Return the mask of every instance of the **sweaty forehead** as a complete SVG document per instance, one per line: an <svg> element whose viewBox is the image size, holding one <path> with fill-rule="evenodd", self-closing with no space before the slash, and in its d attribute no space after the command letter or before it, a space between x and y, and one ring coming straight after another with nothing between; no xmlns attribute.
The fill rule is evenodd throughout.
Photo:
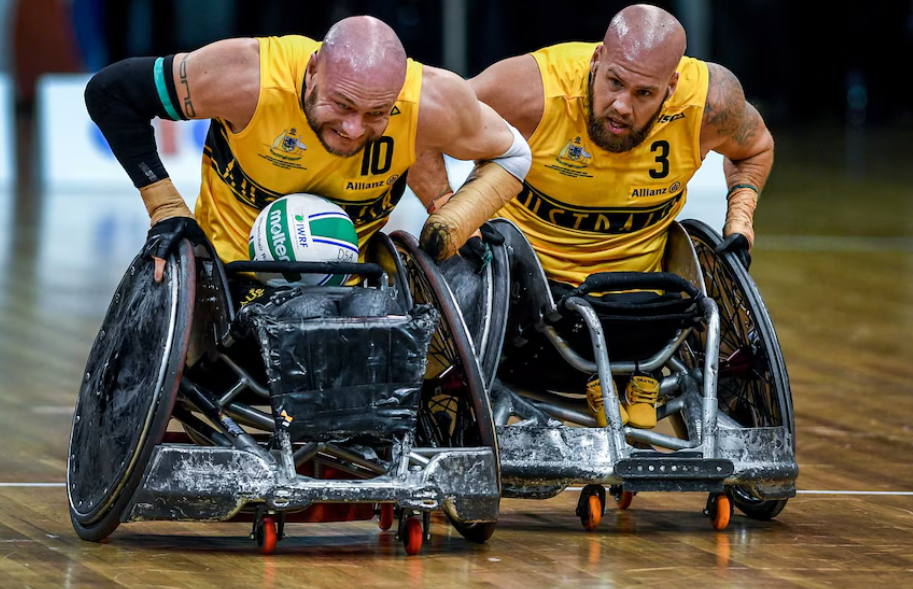
<svg viewBox="0 0 913 589"><path fill-rule="evenodd" d="M334 55L330 56L326 55L319 62L318 74L320 81L320 85L328 91L338 91L345 94L352 93L376 100L395 100L402 88L404 81L404 71L400 71L398 67L379 61L351 59Z"/></svg>
<svg viewBox="0 0 913 589"><path fill-rule="evenodd" d="M657 45L650 45L633 35L620 39L607 39L602 48L599 64L602 68L610 67L616 70L617 76L627 75L651 80L655 83L665 83L675 70L680 62L681 57L675 50L661 44Z"/></svg>

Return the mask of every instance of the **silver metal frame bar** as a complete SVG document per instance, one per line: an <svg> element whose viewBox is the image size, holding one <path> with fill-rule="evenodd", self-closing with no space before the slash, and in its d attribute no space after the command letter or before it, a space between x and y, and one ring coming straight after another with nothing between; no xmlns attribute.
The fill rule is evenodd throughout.
<svg viewBox="0 0 913 589"><path fill-rule="evenodd" d="M718 409L717 390L720 337L720 321L718 308L714 300L709 297L702 297L700 301L707 321L707 333L703 374L703 427L702 440L705 458L718 458L716 429Z"/></svg>
<svg viewBox="0 0 913 589"><path fill-rule="evenodd" d="M653 371L661 367L668 362L672 355L691 332L691 328L678 330L675 338L650 358L642 362L617 362L611 365L611 374L627 374L638 370ZM582 372L589 373L598 372L597 363L586 360L574 351L567 342L557 332L553 326L542 323L538 328L549 340L566 361L573 367ZM570 303L572 299L581 300L575 297L567 302L570 309Z"/></svg>
<svg viewBox="0 0 913 589"><path fill-rule="evenodd" d="M584 299L577 297L571 297L565 303L568 308L580 314L589 331L596 361L596 367L603 393L603 401L609 429L611 433L610 439L613 462L626 456L629 448L625 440L619 405L619 398L615 389L602 325L595 311Z"/></svg>
<svg viewBox="0 0 913 589"><path fill-rule="evenodd" d="M265 398L269 398L269 391L261 385L248 373L239 366L225 354L220 354L220 358L226 363L239 378L239 383L233 386L220 400L220 405L225 406L233 397L246 388L250 388L258 395ZM244 387L238 388L242 383Z"/></svg>

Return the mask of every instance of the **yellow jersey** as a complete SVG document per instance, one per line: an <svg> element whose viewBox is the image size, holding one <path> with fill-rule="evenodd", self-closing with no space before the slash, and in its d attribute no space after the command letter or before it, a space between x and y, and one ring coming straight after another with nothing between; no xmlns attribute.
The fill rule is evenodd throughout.
<svg viewBox="0 0 913 589"><path fill-rule="evenodd" d="M597 43L566 43L534 52L544 87L544 111L540 123L529 140L534 160L521 192L498 213L516 223L530 240L549 279L578 286L591 273L613 271L660 272L668 228L685 203L687 182L701 165L700 132L709 79L706 63L685 56L678 65L679 79L675 92L666 102L646 139L632 150L613 154L591 143L587 133L587 91L590 61Z"/></svg>
<svg viewBox="0 0 913 589"><path fill-rule="evenodd" d="M197 220L224 263L249 259L248 242L250 230L260 211L277 198L293 193L306 192L322 196L342 207L353 220L362 248L361 261L367 239L383 226L405 190L405 172L415 161L415 140L422 81L422 64L408 59L407 75L383 136L353 157L344 158L328 153L309 125L303 109L305 71L310 57L320 46L320 42L301 36L259 38L260 84L258 103L251 122L240 133L234 133L223 119L213 119L205 145L202 164L202 185L195 212Z"/></svg>

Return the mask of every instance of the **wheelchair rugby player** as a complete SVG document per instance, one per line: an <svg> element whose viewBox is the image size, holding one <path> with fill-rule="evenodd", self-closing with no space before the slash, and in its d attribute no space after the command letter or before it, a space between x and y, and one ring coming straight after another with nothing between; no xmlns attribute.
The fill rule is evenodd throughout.
<svg viewBox="0 0 913 589"><path fill-rule="evenodd" d="M478 227L519 191L530 162L529 148L519 132L477 99L465 81L450 73L409 60L392 28L371 17L352 17L335 24L321 42L298 36L222 40L193 52L157 58L132 58L109 66L93 77L86 90L87 108L142 197L152 221L146 244L119 284L88 361L74 416L68 464L68 491L72 524L82 539L100 542L122 522L150 520L253 521L252 535L267 554L274 549L288 522L379 518L383 530L395 524L408 554L416 554L430 534L429 512L442 509L464 538L483 543L493 532L500 502L497 444L487 393L461 316L434 262L452 256ZM378 232L401 197L415 155L429 148L478 163L472 182L428 219L419 242L409 234ZM156 116L173 120L212 119L203 155L201 191L193 214L175 188L157 154L150 120Z"/></svg>

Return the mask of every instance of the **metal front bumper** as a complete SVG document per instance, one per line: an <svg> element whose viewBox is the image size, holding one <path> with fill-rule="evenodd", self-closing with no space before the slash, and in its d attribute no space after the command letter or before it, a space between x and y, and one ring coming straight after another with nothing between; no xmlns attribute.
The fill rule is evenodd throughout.
<svg viewBox="0 0 913 589"><path fill-rule="evenodd" d="M161 445L155 448L141 484L124 513L123 522L152 520L220 521L231 519L246 503L263 503L267 509L278 511L299 511L316 502L357 502L361 503L394 502L403 508L427 511L442 509L459 522L468 523L497 521L499 498L497 468L492 451L486 448L463 449L435 454L421 470L408 470L364 480L321 480L300 476L287 480L282 479L276 466L251 453L232 448L176 445Z"/></svg>
<svg viewBox="0 0 913 589"><path fill-rule="evenodd" d="M621 452L614 452L611 431L607 428L533 427L498 426L503 497L544 498L555 496L571 484L623 484L623 479L614 471L618 461L631 456L635 449L626 445ZM790 434L785 427L769 428L719 429L717 433L715 458L728 460L733 463L733 473L722 481L726 485L743 485L751 488L758 497L764 499L787 498L795 495L795 482L798 472Z"/></svg>

